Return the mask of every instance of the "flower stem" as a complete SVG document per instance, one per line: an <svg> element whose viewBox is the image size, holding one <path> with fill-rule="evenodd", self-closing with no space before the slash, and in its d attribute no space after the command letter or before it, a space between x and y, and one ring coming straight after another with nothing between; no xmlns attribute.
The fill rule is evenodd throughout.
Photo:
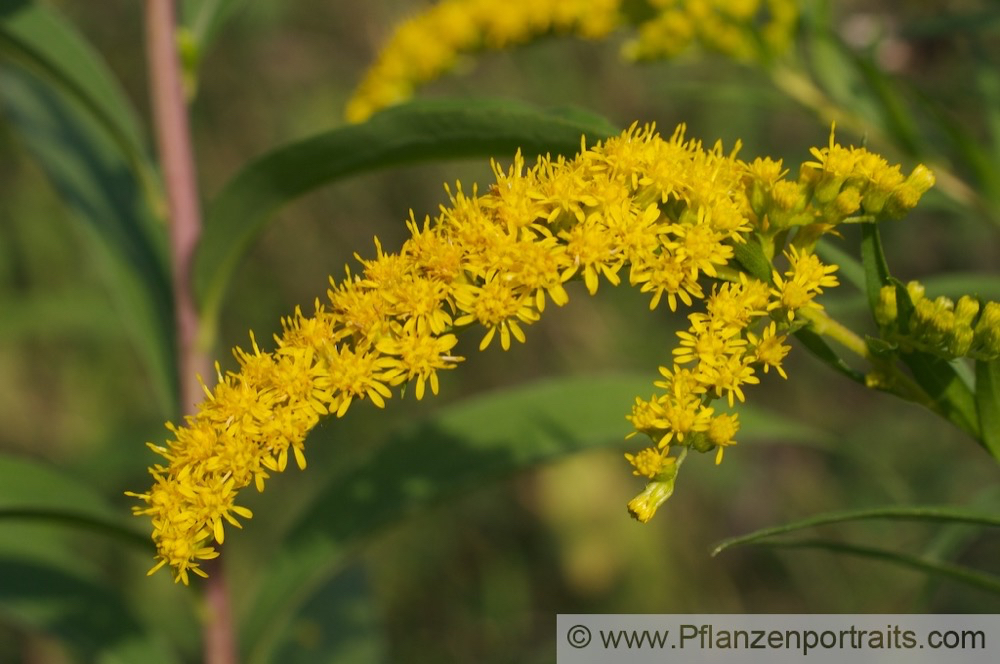
<svg viewBox="0 0 1000 664"><path fill-rule="evenodd" d="M947 419L947 415L941 409L940 405L931 398L923 388L893 362L888 362L873 355L862 337L821 310L811 309L803 309L798 313L809 322L811 330L820 335L828 337L853 353L866 360L885 378L875 383L869 383L869 387L876 387L890 392L902 398L920 404Z"/></svg>
<svg viewBox="0 0 1000 664"><path fill-rule="evenodd" d="M176 0L146 0L147 57L155 134L167 197L178 366L179 402L183 410L193 408L200 399L201 388L196 376L208 376L210 368L208 356L197 344L199 314L193 294L191 268L201 229L201 217L193 151L175 36L176 22ZM207 604L205 623L204 660L205 664L234 664L237 660L229 597L220 564L216 564L212 574L206 581L205 600Z"/></svg>

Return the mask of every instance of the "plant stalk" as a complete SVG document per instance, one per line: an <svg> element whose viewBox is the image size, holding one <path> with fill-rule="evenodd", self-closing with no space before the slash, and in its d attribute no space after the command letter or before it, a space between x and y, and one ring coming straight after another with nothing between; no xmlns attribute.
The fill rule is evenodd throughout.
<svg viewBox="0 0 1000 664"><path fill-rule="evenodd" d="M192 142L182 84L180 61L176 43L176 0L146 0L147 63L149 70L151 104L158 151L167 198L168 219L178 365L179 402L182 410L192 410L201 399L202 391L198 376L208 376L211 368L208 356L198 345L199 315L192 288L191 269L201 230L201 215ZM236 664L237 656L230 602L221 563L213 561L211 574L205 581L204 663L209 664Z"/></svg>

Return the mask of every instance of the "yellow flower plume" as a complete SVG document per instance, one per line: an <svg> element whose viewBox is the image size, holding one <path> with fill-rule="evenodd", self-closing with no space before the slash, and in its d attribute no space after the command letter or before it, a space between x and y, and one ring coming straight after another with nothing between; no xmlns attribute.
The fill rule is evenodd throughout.
<svg viewBox="0 0 1000 664"><path fill-rule="evenodd" d="M634 516L647 521L673 490L674 477L688 449L722 455L740 426L736 415L718 412L711 402L721 398L731 407L745 399L744 388L759 382L758 369L785 375L781 363L789 347L782 345L793 325L804 325L793 314L824 289L836 286L832 271L803 245L787 249L790 268L767 283L749 275L735 258L737 246L774 237L774 219L782 219L779 203L762 199L756 194L780 186L795 188L804 202L795 222L806 239L826 231L845 219L834 217L828 172L848 188L867 178L893 195L914 178L880 178L877 169L899 170L865 158L831 167L836 144L822 152L797 181L787 181L778 162L745 163L718 144L707 150L700 141L686 139L683 125L665 140L651 127L634 126L619 136L586 148L572 159L543 157L529 168L519 154L507 170L494 163L496 182L485 194L448 189L450 201L435 218L408 222L411 236L397 253L385 252L376 239L376 256L331 284L325 304L317 300L311 316L297 310L284 320L273 351L262 350L251 333L250 350L234 349L238 370L217 373L217 383L182 425L167 424L172 437L165 445L149 445L164 460L151 466L152 488L131 495L140 500L134 514L150 517L157 552L155 570L169 564L176 580L187 584L191 574L205 576L200 562L216 557L227 525L237 526L252 513L236 502L239 491L252 484L261 492L272 474L284 471L290 458L305 469L304 438L323 416L344 416L355 403L368 400L381 409L397 390L413 381L416 399L439 390L439 372L454 368L464 359L456 354L457 332L474 324L482 327L481 350L498 340L502 350L526 339L526 329L540 318L548 300L561 307L569 300L568 281L582 281L587 293L626 280L650 296L650 308L705 305L689 315L670 367L661 367L660 394L637 402L629 418L636 432L648 435L656 447L628 456L637 474L651 479L646 491L629 505ZM914 172L923 183L930 173L920 167Z"/></svg>
<svg viewBox="0 0 1000 664"><path fill-rule="evenodd" d="M619 0L443 0L398 25L346 105L345 116L349 122L361 122L380 109L409 100L417 86L439 77L456 65L462 55L486 49L495 50L521 45L550 34L572 35L595 41L628 24L632 3ZM789 48L798 18L797 0L647 0L643 19L636 27L636 35L623 46L624 57L636 60L672 58L695 44L739 60L764 60Z"/></svg>

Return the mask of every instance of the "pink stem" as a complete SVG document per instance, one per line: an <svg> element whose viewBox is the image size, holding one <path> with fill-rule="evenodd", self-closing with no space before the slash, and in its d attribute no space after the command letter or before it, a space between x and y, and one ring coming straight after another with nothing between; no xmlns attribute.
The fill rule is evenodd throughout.
<svg viewBox="0 0 1000 664"><path fill-rule="evenodd" d="M176 16L175 0L147 0L147 54L150 78L150 90L157 144L167 196L177 347L180 403L182 411L193 410L203 393L196 376L210 377L211 366L207 356L197 345L199 314L194 297L191 276L192 263L201 229L200 208L193 151L175 38ZM235 664L237 657L231 609L221 562L216 560L205 583L206 616L205 622L204 663L209 664Z"/></svg>

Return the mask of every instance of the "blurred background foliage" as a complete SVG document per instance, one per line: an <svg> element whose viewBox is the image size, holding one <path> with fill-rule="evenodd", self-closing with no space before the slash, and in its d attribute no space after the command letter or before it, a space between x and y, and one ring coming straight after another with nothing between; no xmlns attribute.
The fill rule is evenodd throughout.
<svg viewBox="0 0 1000 664"><path fill-rule="evenodd" d="M471 487L354 542L333 577L317 579L305 607L276 626L260 622L274 661L551 662L555 613L814 612L998 612L999 596L890 564L823 551L740 548L710 558L712 546L726 537L830 510L886 504L972 504L997 512L997 465L962 433L929 413L836 376L797 347L787 362L788 382L769 376L749 393L755 406L801 424L782 433L746 418L740 444L718 468L706 458L687 465L675 495L651 524L641 527L626 516L625 503L640 487L622 458L625 441ZM7 122L1 122L0 138L0 452L43 461L99 491L123 512L131 505L121 492L146 486L151 455L143 442L165 440L164 420L172 417L127 329L130 315L110 295L109 272L91 234L71 215ZM806 2L800 45L806 65L839 105L870 124L869 147L908 168L933 156L980 193L976 205L961 204L933 190L906 220L881 227L893 274L949 293L971 275L981 295L1000 298L1000 76L1000 7L994 1ZM579 289L565 309L548 311L522 347L478 353L471 339L462 339L463 368L442 378L441 398L394 400L385 411L357 407L345 420L327 422L309 438L309 471L292 470L271 482L266 495L244 494L256 518L228 539L225 551L237 614L253 616L256 591L281 539L325 486L401 436L430 447L436 441L407 432L411 423L479 395L564 375L600 384L611 376L650 384L671 349L680 317L647 310L646 299L627 289L606 289L589 299ZM203 196L210 199L252 156L342 124L343 103L395 23L429 3L414 0L257 2L235 3L236 11L204 55L191 115ZM744 145L740 156L771 155L794 168L828 138L830 119L790 99L763 70L694 51L675 61L632 66L619 58L620 37L596 44L554 37L511 51L482 54L419 95L508 97L548 107L569 104L598 112L620 126L654 120L664 133L686 121L689 136ZM372 255L374 234L390 249L403 242L408 211L431 215L445 199L441 182L490 182L488 161L480 159L402 167L352 178L309 195L281 211L242 262L222 307L217 356L225 367L235 366L226 348L279 331L279 317L313 302L356 253ZM151 552L98 534L9 519L0 524L0 555L75 569L85 565L94 580L122 588L132 618L156 626L181 661L196 659L198 594L173 585L165 572L145 579ZM926 555L1000 574L1000 536L967 526L875 521L827 526L819 534ZM98 49L144 118L148 118L141 3L125 0L85 3L50 1ZM74 662L75 653L7 607L0 587L0 662ZM824 298L833 313L869 327L863 294L846 285ZM887 123L876 91L890 85L899 116ZM859 145L864 126L839 125L838 139ZM625 436L630 395L613 393ZM854 253L859 242L849 234L841 247ZM947 127L961 127L966 143L954 139Z"/></svg>

